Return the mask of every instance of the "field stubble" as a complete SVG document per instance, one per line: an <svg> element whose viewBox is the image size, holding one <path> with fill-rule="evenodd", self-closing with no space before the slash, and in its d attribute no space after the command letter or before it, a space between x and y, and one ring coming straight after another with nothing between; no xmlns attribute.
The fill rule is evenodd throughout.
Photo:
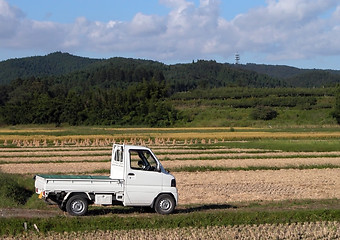
<svg viewBox="0 0 340 240"><path fill-rule="evenodd" d="M107 231L73 232L55 233L51 232L45 235L40 235L33 233L28 233L24 235L13 237L4 237L3 240L22 239L51 239L55 240L74 239L120 239L124 240L137 239L190 239L263 239L288 239L292 240L303 239L307 240L322 239L340 239L340 222L318 222L310 223L306 222L304 223L282 224L239 225L233 226L212 226L201 228L194 228L190 227L170 229L145 229L123 230Z"/></svg>
<svg viewBox="0 0 340 240"><path fill-rule="evenodd" d="M239 201L275 200L296 199L305 199L340 198L340 168L324 169L306 169L302 170L292 169L244 171L173 172L177 179L180 200L179 204L194 204L198 203L217 204ZM192 148L196 145L188 144L168 147L163 145L154 145L155 151L165 168L175 169L180 167L195 166L206 166L231 168L244 167L276 167L322 165L330 164L336 166L340 166L340 152L296 152L270 151L263 149L215 148L206 150ZM110 169L110 159L111 149L100 146L91 147L63 145L65 146L52 146L47 148L37 147L36 151L26 147L5 148L0 151L0 170L9 173L29 174L33 175L39 173L57 173L68 174L87 173Z"/></svg>

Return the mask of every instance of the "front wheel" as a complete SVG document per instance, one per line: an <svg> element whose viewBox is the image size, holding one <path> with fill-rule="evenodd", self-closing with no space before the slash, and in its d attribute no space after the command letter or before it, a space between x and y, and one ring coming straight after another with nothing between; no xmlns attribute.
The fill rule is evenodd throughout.
<svg viewBox="0 0 340 240"><path fill-rule="evenodd" d="M155 206L155 211L160 214L170 214L174 211L175 207L175 201L173 197L171 195L167 194L162 194L156 199Z"/></svg>
<svg viewBox="0 0 340 240"><path fill-rule="evenodd" d="M73 196L67 201L66 207L66 210L70 215L75 216L82 216L86 214L88 210L88 202L84 197L77 195Z"/></svg>

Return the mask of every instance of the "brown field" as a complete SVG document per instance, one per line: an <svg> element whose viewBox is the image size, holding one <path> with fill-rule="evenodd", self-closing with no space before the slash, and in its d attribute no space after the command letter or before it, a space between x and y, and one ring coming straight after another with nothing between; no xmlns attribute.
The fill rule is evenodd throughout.
<svg viewBox="0 0 340 240"><path fill-rule="evenodd" d="M302 170L290 169L274 170L240 171L173 172L177 179L180 200L179 204L217 204L239 201L277 200L294 199L309 199L340 198L340 168L332 169L314 169ZM194 166L206 166L231 168L244 167L281 167L323 165L329 164L340 167L340 152L293 152L271 151L256 149L220 148L204 150L191 148L195 144L189 143L175 146L171 143L151 146L165 168L175 169L179 167ZM3 172L34 175L40 173L81 174L90 174L96 170L110 169L111 146L77 146L69 141L63 145L59 141L58 146L40 147L21 147L1 148L0 155L0 170Z"/></svg>
<svg viewBox="0 0 340 240"><path fill-rule="evenodd" d="M287 170L280 170L242 171L200 172L190 173L174 173L177 179L180 197L180 204L207 203L223 203L243 201L263 201L294 199L312 199L335 198L340 198L340 169L322 169L300 170L289 169Z"/></svg>

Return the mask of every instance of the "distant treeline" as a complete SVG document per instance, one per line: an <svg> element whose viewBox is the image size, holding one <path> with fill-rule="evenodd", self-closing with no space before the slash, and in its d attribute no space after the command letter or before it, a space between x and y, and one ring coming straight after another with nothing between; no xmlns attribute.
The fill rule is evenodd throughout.
<svg viewBox="0 0 340 240"><path fill-rule="evenodd" d="M79 92L74 89L70 90L58 88L54 85L49 86L46 81L39 79L32 78L27 80L16 80L8 88L1 87L0 114L0 118L1 122L12 125L17 124L35 124L54 123L58 125L61 123L68 123L71 125L93 125L98 124L113 125L111 124L126 125L168 126L173 124L178 118L178 112L169 104L163 100L168 97L168 92L164 81L146 80L140 83L135 83L125 89L114 88L108 89L95 88Z"/></svg>
<svg viewBox="0 0 340 240"><path fill-rule="evenodd" d="M222 104L238 108L247 108L259 105L275 107L293 107L299 105L307 108L316 104L316 96L335 96L335 86L340 80L340 75L326 71L308 72L303 72L304 79L299 79L298 75L285 79L281 79L237 66L201 60L187 64L166 65L155 61L137 59L115 58L104 60L82 58L58 52L44 57L36 57L10 60L0 63L0 99L0 123L8 124L53 123L57 125L64 123L75 125L89 124L166 126L170 126L182 120L180 112L172 106L172 101L204 99L217 100ZM310 88L316 85L330 88ZM9 81L5 76L17 77ZM291 88L299 85L305 85L300 88Z"/></svg>
<svg viewBox="0 0 340 240"><path fill-rule="evenodd" d="M294 107L298 106L303 109L307 109L317 104L317 99L321 97L334 97L336 92L336 88L256 88L234 87L225 87L221 88L215 88L203 90L204 89L196 89L192 91L175 93L171 97L172 100L182 100L186 101L191 100L215 100L215 105L228 106L235 108L252 108L258 106L281 107ZM328 103L324 103L320 108L330 108L334 106Z"/></svg>

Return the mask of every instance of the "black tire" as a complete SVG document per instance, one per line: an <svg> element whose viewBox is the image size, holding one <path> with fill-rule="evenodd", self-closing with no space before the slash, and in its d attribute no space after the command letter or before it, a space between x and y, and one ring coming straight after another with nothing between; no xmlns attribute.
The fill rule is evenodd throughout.
<svg viewBox="0 0 340 240"><path fill-rule="evenodd" d="M154 207L156 212L160 214L166 215L164 214L170 214L174 211L175 207L175 201L173 197L171 195L167 194L162 194L156 199Z"/></svg>
<svg viewBox="0 0 340 240"><path fill-rule="evenodd" d="M86 215L86 214L88 210L88 202L83 196L77 195L75 195L70 198L69 199L66 204L66 210L70 215L75 216L81 216Z"/></svg>

